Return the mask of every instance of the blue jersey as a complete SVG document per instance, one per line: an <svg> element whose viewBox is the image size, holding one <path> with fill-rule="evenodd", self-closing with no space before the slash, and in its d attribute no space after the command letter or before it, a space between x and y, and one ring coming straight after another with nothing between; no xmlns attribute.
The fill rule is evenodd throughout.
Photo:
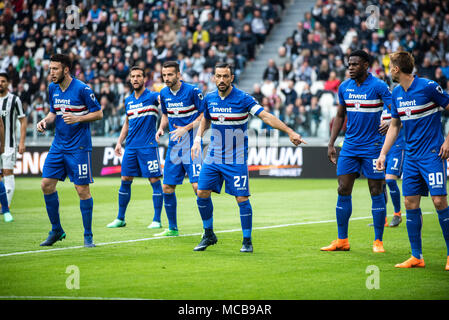
<svg viewBox="0 0 449 320"><path fill-rule="evenodd" d="M347 113L347 128L344 143L340 155L348 156L369 157L377 157L382 147L383 137L379 132L379 128L383 106L387 106L391 104L391 94L386 83L370 74L359 87L354 79L347 79L339 86L338 93L339 101L340 105L345 106Z"/></svg>
<svg viewBox="0 0 449 320"><path fill-rule="evenodd" d="M404 129L403 131L401 127L401 130L400 130L397 138L393 146L393 148L398 149L405 149L405 144L404 133ZM385 121L390 121L392 117L391 116L391 110L390 110L387 108L385 106L382 115L382 120Z"/></svg>
<svg viewBox="0 0 449 320"><path fill-rule="evenodd" d="M158 145L155 139L156 129L156 123L158 115L158 93L150 91L146 88L140 97L136 98L134 92L125 99L126 114L128 118L129 124L128 134L126 140L126 149L132 148L157 147Z"/></svg>
<svg viewBox="0 0 449 320"><path fill-rule="evenodd" d="M224 98L220 97L217 90L208 94L205 98L205 103L204 118L211 120L211 140L205 162L242 164L247 162L248 144L247 126L250 115L258 115L263 109L253 97L233 86L230 94Z"/></svg>
<svg viewBox="0 0 449 320"><path fill-rule="evenodd" d="M57 152L66 152L71 153L85 151L91 151L92 149L90 126L89 122L81 122L70 124L65 123L62 116L63 112L69 112L77 116L81 116L93 112L100 110L101 108L91 88L80 80L73 78L67 89L63 92L58 84L50 83L48 88L49 92L50 112L56 114L55 125L55 136L50 151Z"/></svg>
<svg viewBox="0 0 449 320"><path fill-rule="evenodd" d="M442 124L441 123L441 112L449 103L449 95L434 81L415 76L413 81L406 92L400 84L393 90L391 114L393 118L399 118L402 122L406 145L406 155L408 159L414 159L427 158L433 154L438 154L441 146L444 141Z"/></svg>
<svg viewBox="0 0 449 320"><path fill-rule="evenodd" d="M203 95L199 89L192 85L181 81L181 88L174 94L169 87L165 87L161 90L160 95L161 107L162 113L166 114L168 118L169 130L170 132L176 129L174 125L183 127L195 121L203 110ZM193 143L194 133L193 129L189 131L190 139L190 148ZM178 143L170 139L169 145L170 147Z"/></svg>

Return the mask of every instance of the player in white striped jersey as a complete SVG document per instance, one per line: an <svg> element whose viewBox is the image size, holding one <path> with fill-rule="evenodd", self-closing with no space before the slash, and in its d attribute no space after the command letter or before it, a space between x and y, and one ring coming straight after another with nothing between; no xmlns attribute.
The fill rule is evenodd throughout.
<svg viewBox="0 0 449 320"><path fill-rule="evenodd" d="M5 222L12 222L13 218L9 210L8 200L7 198L6 191L4 183L0 177L0 203L2 207L1 213L3 216ZM9 81L9 76L5 73L0 73L0 102L8 101L8 98L10 95L8 91ZM5 150L4 128L3 117L0 117L0 153L3 154Z"/></svg>
<svg viewBox="0 0 449 320"><path fill-rule="evenodd" d="M4 151L1 155L1 169L2 169L7 196L8 204L10 207L15 188L14 170L17 150L21 155L25 150L25 145L27 121L20 98L12 93L8 92L9 78L6 73L0 73L0 112L5 128L5 147ZM16 124L19 118L20 126L20 138L17 146L17 128Z"/></svg>

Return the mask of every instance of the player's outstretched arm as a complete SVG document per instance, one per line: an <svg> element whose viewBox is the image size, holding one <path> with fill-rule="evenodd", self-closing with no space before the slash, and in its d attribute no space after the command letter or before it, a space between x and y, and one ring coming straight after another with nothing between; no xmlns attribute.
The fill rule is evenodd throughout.
<svg viewBox="0 0 449 320"><path fill-rule="evenodd" d="M337 161L335 145L336 138L337 138L340 131L343 126L345 120L346 114L346 107L342 105L339 104L337 108L337 113L334 119L332 127L330 139L328 145L328 158L332 163L336 164Z"/></svg>
<svg viewBox="0 0 449 320"><path fill-rule="evenodd" d="M273 128L277 129L286 133L287 133L292 143L297 146L302 143L307 144L302 138L299 134L294 131L283 122L275 116L270 113L263 110L258 115L259 118L265 123Z"/></svg>
<svg viewBox="0 0 449 320"><path fill-rule="evenodd" d="M37 123L37 130L42 133L45 132L46 129L48 124L50 124L54 122L56 118L56 114L52 112L49 112L46 117Z"/></svg>
<svg viewBox="0 0 449 320"><path fill-rule="evenodd" d="M376 161L376 169L380 171L385 169L385 162L386 156L390 150L396 140L398 135L401 128L401 123L400 119L396 118L392 118L389 128L386 135L385 141L382 148L379 158Z"/></svg>
<svg viewBox="0 0 449 320"><path fill-rule="evenodd" d="M191 155L192 159L194 159L199 156L199 155L201 151L201 140L204 133L210 126L211 122L211 120L204 117L201 118L200 125L199 125L196 137L194 138L194 142L191 149Z"/></svg>
<svg viewBox="0 0 449 320"><path fill-rule="evenodd" d="M164 135L164 131L165 129L168 125L168 118L167 114L163 113L162 114L161 119L158 131L156 133L155 138L158 143L159 143L159 140L160 136Z"/></svg>
<svg viewBox="0 0 449 320"><path fill-rule="evenodd" d="M118 156L122 156L122 151L121 153L122 148L122 144L126 137L127 137L129 128L129 120L127 116L125 117L125 121L118 139L117 142L116 146L114 150L116 155Z"/></svg>

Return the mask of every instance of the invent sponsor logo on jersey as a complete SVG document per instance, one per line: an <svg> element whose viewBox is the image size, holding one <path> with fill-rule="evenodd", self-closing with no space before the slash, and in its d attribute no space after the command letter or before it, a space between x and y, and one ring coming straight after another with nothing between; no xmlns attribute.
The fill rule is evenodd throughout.
<svg viewBox="0 0 449 320"><path fill-rule="evenodd" d="M192 115L198 113L196 106L192 104L193 105L184 106L184 102L180 101L181 102L169 102L168 103L169 99L166 99L167 111L169 119L170 118L174 118L187 117Z"/></svg>
<svg viewBox="0 0 449 320"><path fill-rule="evenodd" d="M149 115L153 115L158 116L158 109L155 105L144 106L142 102L136 104L132 104L133 100L128 103L128 108L127 115L130 120L139 117L141 117Z"/></svg>

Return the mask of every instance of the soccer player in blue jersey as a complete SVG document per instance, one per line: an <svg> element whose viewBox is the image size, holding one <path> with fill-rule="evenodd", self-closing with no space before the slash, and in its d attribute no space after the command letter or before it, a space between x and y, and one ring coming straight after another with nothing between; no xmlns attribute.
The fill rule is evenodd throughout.
<svg viewBox="0 0 449 320"><path fill-rule="evenodd" d="M119 206L117 218L106 226L109 228L125 227L125 213L131 197L131 187L134 177L143 177L148 178L153 190L153 204L154 212L153 221L150 225L151 229L156 224L160 226L162 206L163 206L162 189L160 178L162 174L159 156L158 144L155 140L156 128L156 123L158 115L158 100L159 94L156 92L152 92L145 88L145 72L141 67L133 66L130 72L130 81L134 91L125 99L126 118L115 148L115 154L122 157L122 144L126 138L126 145L121 167L121 185L118 194L118 202Z"/></svg>
<svg viewBox="0 0 449 320"><path fill-rule="evenodd" d="M421 196L426 196L430 193L437 212L440 224L447 248L447 258L445 270L449 271L449 211L446 186L447 176L447 159L449 155L449 136L444 139L441 121L441 110L449 108L449 95L434 81L413 75L414 59L409 52L396 52L390 55L390 67L392 79L400 84L393 90L391 112L392 120L382 149L376 164L377 170L384 170L386 156L395 142L402 124L406 143L406 153L403 168L403 194L405 198L406 218L406 224L412 252L412 256L407 260L395 266L399 268L425 267L425 264L422 253L421 231L422 227L422 215L420 207Z"/></svg>
<svg viewBox="0 0 449 320"><path fill-rule="evenodd" d="M160 236L178 236L179 234L177 223L177 200L175 192L176 186L182 184L185 176L187 175L195 193L197 192L198 179L201 168L201 157L192 160L190 151L193 143L193 138L199 125L202 115L203 109L202 105L203 97L201 90L196 87L181 80L179 65L176 61L166 61L162 67L162 78L166 85L160 92L160 99L162 114L160 125L156 135L157 142L160 136L164 134L164 130L169 126L169 142L164 167L163 192L164 201L169 227L163 232L155 235Z"/></svg>
<svg viewBox="0 0 449 320"><path fill-rule="evenodd" d="M392 219L389 225L391 227L396 227L402 222L401 211L401 194L396 180L401 179L403 167L403 163L405 152L405 142L404 137L403 130L400 130L399 135L395 143L389 153L387 154L385 168L385 176L386 184L388 187L390 195L394 209L394 214ZM388 108L384 108L384 111L382 115L382 120L389 124L391 121L391 112ZM388 225L386 220L386 226Z"/></svg>
<svg viewBox="0 0 449 320"><path fill-rule="evenodd" d="M55 123L55 136L43 167L41 188L44 194L45 205L52 228L47 239L39 245L44 246L51 246L57 241L64 239L66 235L60 223L59 206L59 200L56 185L59 180L64 181L67 175L74 184L80 199L80 207L84 229L84 247L94 247L92 229L92 221L93 201L88 184L93 183L91 159L92 147L90 127L90 122L101 119L103 115L101 108L91 88L81 81L70 75L71 62L69 56L62 54L56 54L50 58L50 75L52 82L49 86L50 113L36 125L39 132L44 132L49 124Z"/></svg>
<svg viewBox="0 0 449 320"><path fill-rule="evenodd" d="M263 110L253 97L233 86L234 75L231 66L226 63L219 63L215 66L214 78L218 90L210 93L204 98L204 114L192 147L192 158L198 157L201 151L201 140L206 129L211 125L211 141L208 147L207 155L203 162L198 182L197 203L203 223L204 233L200 242L193 250L201 252L218 241L213 231L213 206L211 198L211 191L219 193L225 181L225 192L235 197L239 207L241 224L243 233L243 244L240 252L254 252L251 238L252 228L252 209L249 199L250 194L249 189L247 157L248 153L248 142L247 127L250 114L258 117L265 123L274 128L287 133L292 143L298 145L304 142L299 134L294 131L273 115Z"/></svg>
<svg viewBox="0 0 449 320"><path fill-rule="evenodd" d="M367 179L372 201L372 211L375 235L373 245L373 252L384 252L383 243L383 235L386 213L386 200L383 193L383 187L385 175L383 171L377 170L375 162L381 150L383 138L382 134L381 115L385 104L389 109L391 102L391 94L386 83L375 77L367 71L370 64L370 57L364 50L358 50L350 53L348 66L350 77L340 85L338 91L339 103L328 147L328 157L331 162L337 165L338 187L338 198L336 208L336 213L338 232L338 239L333 241L329 246L321 248L322 251L347 251L351 248L348 239L348 230L349 220L352 213L352 191L355 180L362 172ZM334 144L339 132L343 125L346 115L347 117L347 129L344 142L337 162L336 151Z"/></svg>

